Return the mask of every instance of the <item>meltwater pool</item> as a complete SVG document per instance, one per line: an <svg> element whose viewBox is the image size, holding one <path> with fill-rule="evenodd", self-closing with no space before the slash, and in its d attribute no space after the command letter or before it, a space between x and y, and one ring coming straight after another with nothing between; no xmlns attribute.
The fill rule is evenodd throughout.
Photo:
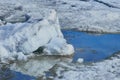
<svg viewBox="0 0 120 80"><path fill-rule="evenodd" d="M67 42L73 45L75 49L75 53L73 59L73 61L75 61L79 58L83 58L85 62L94 62L98 61L103 60L109 57L115 53L119 51L120 51L120 34L92 34L84 32L80 32L72 30L62 30L63 33L65 38L67 39Z"/></svg>

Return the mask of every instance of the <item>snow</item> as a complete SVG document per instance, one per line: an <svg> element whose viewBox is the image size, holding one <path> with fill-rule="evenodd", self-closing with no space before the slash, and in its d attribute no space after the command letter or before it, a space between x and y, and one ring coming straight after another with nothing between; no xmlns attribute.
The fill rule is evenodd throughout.
<svg viewBox="0 0 120 80"><path fill-rule="evenodd" d="M0 0L1 4L0 7L1 7L0 11L4 13L0 13L0 16L4 16L1 18L4 18L11 22L10 19L11 18L13 18L17 20L17 22L20 21L26 21L26 16L17 16L16 13L18 14L20 12L24 12L24 15L28 15L31 17L30 20L31 22L31 19L37 19L41 20L42 18L40 13L42 8L55 9L57 12L59 18L60 24L62 29L76 29L80 31L86 31L103 33L118 33L120 32L120 28L119 24L120 18L119 19L120 15L119 2L118 0L86 0L88 1L82 0L29 0L31 1L27 0L14 0L10 1L6 0ZM15 18L17 17L15 16L19 17L19 19L19 20ZM7 6L3 7L3 5L4 4ZM11 14L16 14L14 15L13 15L10 17ZM16 21L13 20L12 22L16 22ZM23 19L20 20L20 17L21 18ZM8 15L3 15L6 14ZM46 12L45 14L47 14ZM26 5L27 4L29 5ZM29 6L30 5L32 6ZM43 11L44 13L44 10ZM37 16L38 15L40 16ZM52 18L52 15L51 16ZM15 17L12 17L13 16Z"/></svg>
<svg viewBox="0 0 120 80"><path fill-rule="evenodd" d="M97 1L101 1L110 5L120 9L120 4L119 0L99 0Z"/></svg>
<svg viewBox="0 0 120 80"><path fill-rule="evenodd" d="M93 0L89 1L85 2L87 1L70 0L66 0L65 2L68 4L61 4L65 1L61 1L63 0L59 1L62 3L57 2L60 4L55 6L57 6L56 9L57 10L60 22L60 26L61 25L63 29L75 29L81 31L100 32L98 33L119 33L120 29L119 23L120 21L119 16L120 18L120 9L116 8L113 8L101 3L97 2ZM107 2L109 2L109 0L104 0ZM75 7L72 7L72 5L75 5ZM116 1L117 3L117 0Z"/></svg>
<svg viewBox="0 0 120 80"><path fill-rule="evenodd" d="M88 11L82 11L78 13L63 13L63 17L62 15L63 20L67 19L69 19L64 22L68 24L64 24L66 25L65 30L66 28L69 29L74 29L74 28L81 31L86 31L101 32L110 32L115 33L119 32L120 29L119 26L120 28L119 24L119 20L120 14L119 16L119 11L116 11L112 12L109 10L92 10ZM71 23L73 24L69 26L69 23ZM74 14L77 16L72 16ZM68 17L65 16L70 16ZM79 19L79 23L78 21ZM80 14L82 15L79 15Z"/></svg>
<svg viewBox="0 0 120 80"><path fill-rule="evenodd" d="M62 29L76 29L80 31L86 31L103 33L119 33L120 31L119 20L120 22L119 16L120 18L120 9L118 8L116 8L119 7L119 1L117 0L90 0L86 1L82 0L51 0L53 1L47 0L31 0L34 1L34 8L35 6L36 5L41 7L45 7L55 9L57 11L60 23ZM107 5L103 3L97 2L98 1L103 1L107 3L108 5ZM113 8L114 7L107 6L110 5L108 4L116 6L118 7ZM26 8L28 8L27 6ZM22 4L22 1L21 2Z"/></svg>
<svg viewBox="0 0 120 80"><path fill-rule="evenodd" d="M14 14L10 15L10 17L7 17L3 20L7 23L1 26L0 27L0 57L2 62L4 62L4 58L7 61L16 59L21 60L26 60L27 58L26 54L27 55L28 55L39 48L40 47L45 47L44 50L46 52L46 56L50 51L51 55L53 54L52 52L57 55L69 55L73 54L74 50L72 46L69 44L67 44L65 39L64 39L62 34L60 30L60 26L59 23L55 10L51 9L44 9L46 8L39 10L39 14L38 16L37 14L35 18L34 15L36 14L32 14L32 12L29 14L26 15L30 15L31 19L30 18L27 22L25 15L24 16L25 11L20 13L19 12L19 11ZM39 16L40 14L40 18ZM26 22L24 22L25 20ZM48 50L49 52L47 52Z"/></svg>
<svg viewBox="0 0 120 80"><path fill-rule="evenodd" d="M67 46L66 41L65 39L58 38L54 38L50 40L52 41L51 42L45 46L44 53L53 54L53 55L56 54L57 51L59 55L59 53L64 55L65 54L71 55L69 54L74 53L74 49L69 43ZM63 46L64 46L64 47L63 48ZM52 52L51 53L51 51L52 51Z"/></svg>
<svg viewBox="0 0 120 80"><path fill-rule="evenodd" d="M120 63L119 65L120 61L120 58L118 53L117 57L113 57L110 59L95 63L83 64L84 63L79 64L81 63L75 63L61 62L56 64L56 66L55 66L51 69L50 70L53 74L51 75L54 75L52 80L95 80L93 79L98 80L119 80L120 78L119 73L120 75L120 67L119 69Z"/></svg>
<svg viewBox="0 0 120 80"><path fill-rule="evenodd" d="M79 63L83 63L85 61L81 58L80 58L76 61Z"/></svg>
<svg viewBox="0 0 120 80"><path fill-rule="evenodd" d="M0 26L3 25L2 21L0 19Z"/></svg>
<svg viewBox="0 0 120 80"><path fill-rule="evenodd" d="M100 32L101 33L105 32L112 33L119 33L120 31L120 17L119 0L65 0L0 0L0 56L1 62L5 63L10 60L15 60L17 59L22 61L11 64L11 69L17 71L34 76L35 76L39 77L44 75L45 77L45 71L48 71L51 67L51 69L55 75L51 76L52 80L120 80L120 64L119 53L117 57L114 57L110 60L105 60L100 62L88 64L86 64L80 63L84 60L80 59L79 58L78 63L73 63L69 62L68 63L66 59L61 59L62 61L57 57L56 58L44 57L43 56L39 57L33 57L36 59L32 59L26 60L31 57L34 56L33 51L37 50L40 46L44 48L42 55L71 55L74 51L74 49L72 45L68 44L67 43L63 36L63 35L60 30L60 25L62 29L76 29L82 31ZM57 11L58 16L57 18L56 12ZM102 1L102 3L98 2Z"/></svg>
<svg viewBox="0 0 120 80"><path fill-rule="evenodd" d="M30 18L27 14L19 12L16 13L6 18L5 19L6 22L13 23L21 22L25 22Z"/></svg>

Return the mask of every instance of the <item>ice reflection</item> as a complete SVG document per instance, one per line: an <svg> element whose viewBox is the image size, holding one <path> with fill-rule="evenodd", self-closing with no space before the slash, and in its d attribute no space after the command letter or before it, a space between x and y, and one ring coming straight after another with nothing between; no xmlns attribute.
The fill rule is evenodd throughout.
<svg viewBox="0 0 120 80"><path fill-rule="evenodd" d="M20 72L24 74L31 75L29 76L41 77L47 75L45 73L57 63L58 63L64 60L65 61L66 61L70 60L68 61L72 60L71 61L73 60L69 58L68 60L68 57L58 56L37 56L33 58L32 58L27 61L23 61L25 62L21 61L17 62L12 64L10 67L11 70L14 70Z"/></svg>
<svg viewBox="0 0 120 80"><path fill-rule="evenodd" d="M36 78L35 77L23 74L22 73L11 70L10 71L9 64L0 64L0 80L21 80L22 77L22 80L35 80Z"/></svg>
<svg viewBox="0 0 120 80"><path fill-rule="evenodd" d="M0 80L10 80L14 75L10 69L9 69L7 65L3 64L0 64Z"/></svg>

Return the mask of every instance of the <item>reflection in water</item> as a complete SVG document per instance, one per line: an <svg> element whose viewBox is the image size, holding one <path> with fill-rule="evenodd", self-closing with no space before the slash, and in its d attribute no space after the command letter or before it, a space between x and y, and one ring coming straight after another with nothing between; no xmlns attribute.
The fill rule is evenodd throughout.
<svg viewBox="0 0 120 80"><path fill-rule="evenodd" d="M33 77L23 74L19 72L13 71L9 69L9 65L1 64L0 65L0 80L21 80L22 77L22 80L35 80L35 77Z"/></svg>
<svg viewBox="0 0 120 80"><path fill-rule="evenodd" d="M47 78L48 74L49 69L51 69L55 64L60 62L63 61L67 61L71 62L72 61L71 57L73 56L46 56L40 55L42 56L38 55L40 56L35 56L27 61L17 61L11 64L0 64L0 80L44 80L42 79L46 76Z"/></svg>
<svg viewBox="0 0 120 80"><path fill-rule="evenodd" d="M90 34L83 32L74 31L70 30L64 30L62 31L64 35L68 42L69 43L73 45L75 49L75 53L74 56L73 61L75 61L79 58L84 58L85 63L86 62L91 61L89 62L94 61L99 61L104 59L110 56L116 52L118 52L120 49L120 34L106 34L96 35Z"/></svg>
<svg viewBox="0 0 120 80"><path fill-rule="evenodd" d="M10 79L14 76L12 72L7 66L8 65L0 64L0 80L9 80Z"/></svg>
<svg viewBox="0 0 120 80"><path fill-rule="evenodd" d="M56 56L35 56L35 57L28 60L29 61L26 61L22 62L24 61L19 62L21 61L11 64L10 69L13 70L20 72L23 72L21 73L25 74L37 77L41 77L47 74L45 73L57 63L61 61L62 61L63 57L65 61L67 58L65 59L64 57Z"/></svg>

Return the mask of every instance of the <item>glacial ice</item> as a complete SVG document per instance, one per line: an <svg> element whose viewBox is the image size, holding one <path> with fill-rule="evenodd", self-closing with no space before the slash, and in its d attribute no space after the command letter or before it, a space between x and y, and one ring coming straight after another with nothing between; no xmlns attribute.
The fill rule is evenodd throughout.
<svg viewBox="0 0 120 80"><path fill-rule="evenodd" d="M18 16L14 19L15 18L10 18L11 22L12 21L16 19L18 22L18 20L21 22L13 23L8 23L4 25L0 26L0 55L1 61L18 59L22 60L22 59L26 60L27 58L26 54L27 55L38 49L40 47L44 47L43 53L45 52L47 56L47 54L52 55L53 53L57 55L71 55L74 51L73 47L69 44L67 44L65 39L63 37L62 33L61 33L59 24L58 19L56 15L56 14L55 10L50 10L46 9L45 11L45 8L43 12L41 9L42 16L44 13L44 16L42 20L34 21L34 19L31 19L31 20L27 22L21 23L23 18L19 18ZM49 54L50 53L52 54Z"/></svg>

